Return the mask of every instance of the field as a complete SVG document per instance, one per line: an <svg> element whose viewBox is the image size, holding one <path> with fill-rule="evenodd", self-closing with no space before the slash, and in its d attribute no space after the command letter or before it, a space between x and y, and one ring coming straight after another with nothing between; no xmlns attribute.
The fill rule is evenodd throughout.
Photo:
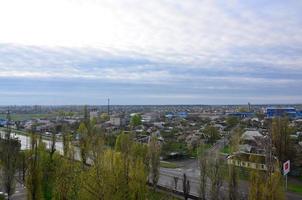
<svg viewBox="0 0 302 200"><path fill-rule="evenodd" d="M11 119L14 121L19 121L32 119L45 118L50 118L55 116L56 115L49 113L51 114L11 114ZM0 119L6 119L6 114L0 114Z"/></svg>
<svg viewBox="0 0 302 200"><path fill-rule="evenodd" d="M160 167L167 168L173 168L171 169L175 168L179 168L179 166L175 163L163 161L160 162Z"/></svg>

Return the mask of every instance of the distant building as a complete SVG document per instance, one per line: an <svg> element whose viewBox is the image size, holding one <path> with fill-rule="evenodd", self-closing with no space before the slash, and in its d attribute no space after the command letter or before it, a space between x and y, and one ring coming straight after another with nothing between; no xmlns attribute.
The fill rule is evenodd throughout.
<svg viewBox="0 0 302 200"><path fill-rule="evenodd" d="M177 115L179 118L187 118L188 117L188 113L186 112L178 112Z"/></svg>
<svg viewBox="0 0 302 200"><path fill-rule="evenodd" d="M0 119L0 127L3 126L1 127L6 126L7 123L6 120L2 119Z"/></svg>
<svg viewBox="0 0 302 200"><path fill-rule="evenodd" d="M110 122L109 120L110 124L112 124L114 126L120 126L124 124L123 122L124 122L123 118L121 116L117 115L114 115L110 116Z"/></svg>
<svg viewBox="0 0 302 200"><path fill-rule="evenodd" d="M90 111L89 115L91 120L95 118L98 118L99 116L99 111L95 110L91 110L93 111Z"/></svg>
<svg viewBox="0 0 302 200"><path fill-rule="evenodd" d="M165 117L169 119L171 119L175 117L176 118L182 118L183 119L188 117L188 113L186 112L179 112L175 113L169 112L165 114Z"/></svg>
<svg viewBox="0 0 302 200"><path fill-rule="evenodd" d="M251 118L255 116L255 113L251 112L234 112L232 113L228 113L227 115L229 116L241 118Z"/></svg>
<svg viewBox="0 0 302 200"><path fill-rule="evenodd" d="M293 107L268 107L266 110L266 114L267 118L282 117L296 118L297 117L299 113L297 113L296 109Z"/></svg>
<svg viewBox="0 0 302 200"><path fill-rule="evenodd" d="M244 132L241 137L241 141L239 147L240 152L250 153L254 153L261 154L265 152L264 149L264 136L258 131L250 130Z"/></svg>
<svg viewBox="0 0 302 200"><path fill-rule="evenodd" d="M151 113L146 113L142 115L142 122L147 123L149 123L157 121L159 118L159 114L154 112L149 112Z"/></svg>

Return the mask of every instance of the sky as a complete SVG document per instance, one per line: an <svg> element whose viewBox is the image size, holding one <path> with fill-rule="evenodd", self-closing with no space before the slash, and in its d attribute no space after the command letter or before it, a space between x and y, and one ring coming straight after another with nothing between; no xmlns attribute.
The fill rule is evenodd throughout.
<svg viewBox="0 0 302 200"><path fill-rule="evenodd" d="M112 104L245 104L249 102L253 104L302 103L302 1L298 0L153 0L146 1L134 0L0 0L0 105L56 105L85 104L104 105L109 97Z"/></svg>

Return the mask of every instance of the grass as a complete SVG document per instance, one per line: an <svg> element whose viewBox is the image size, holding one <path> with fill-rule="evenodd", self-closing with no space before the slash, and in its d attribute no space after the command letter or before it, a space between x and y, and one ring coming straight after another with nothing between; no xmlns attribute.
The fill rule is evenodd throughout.
<svg viewBox="0 0 302 200"><path fill-rule="evenodd" d="M52 114L11 114L11 119L14 121L31 120L30 119L46 118L50 118L56 115ZM6 119L6 114L0 114L0 119Z"/></svg>
<svg viewBox="0 0 302 200"><path fill-rule="evenodd" d="M171 162L161 161L160 163L160 167L166 168L170 168L174 169L180 167L176 164Z"/></svg>
<svg viewBox="0 0 302 200"><path fill-rule="evenodd" d="M156 190L158 191L154 192L153 193L152 189L149 189L149 190L146 197L147 200L177 200L178 198L172 196L171 194Z"/></svg>
<svg viewBox="0 0 302 200"><path fill-rule="evenodd" d="M229 146L225 146L224 148L220 150L221 153L230 154L231 153L230 148Z"/></svg>
<svg viewBox="0 0 302 200"><path fill-rule="evenodd" d="M300 194L301 196L302 194L302 185L300 184L288 183L288 191Z"/></svg>

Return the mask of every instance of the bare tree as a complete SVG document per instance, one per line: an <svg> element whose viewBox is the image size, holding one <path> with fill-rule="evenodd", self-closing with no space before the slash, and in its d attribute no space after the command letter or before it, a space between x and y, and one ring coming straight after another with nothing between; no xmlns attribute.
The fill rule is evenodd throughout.
<svg viewBox="0 0 302 200"><path fill-rule="evenodd" d="M174 190L176 193L177 189L177 188L179 177L173 177L174 183Z"/></svg>
<svg viewBox="0 0 302 200"><path fill-rule="evenodd" d="M150 164L151 180L152 178L153 189L155 190L159 179L159 175L160 161L160 145L159 145L156 137L152 137L149 146L149 150Z"/></svg>
<svg viewBox="0 0 302 200"><path fill-rule="evenodd" d="M208 166L207 159L208 159L207 156L206 150L204 144L202 143L199 148L199 158L198 158L200 174L200 179L199 188L200 196L201 200L206 200L206 192L207 174L207 164Z"/></svg>
<svg viewBox="0 0 302 200"><path fill-rule="evenodd" d="M229 165L229 199L232 200L236 200L239 198L238 191L238 172L236 166L232 165ZM229 143L231 153L235 153L239 148L240 137L242 133L242 131L240 128L236 128L235 130L234 128L230 141L230 145Z"/></svg>
<svg viewBox="0 0 302 200"><path fill-rule="evenodd" d="M183 177L183 187L184 199L187 200L189 198L190 190L190 182L187 178L186 174L184 172Z"/></svg>
<svg viewBox="0 0 302 200"><path fill-rule="evenodd" d="M217 200L219 199L220 189L222 185L223 182L222 163L221 159L219 159L218 154L218 152L215 152L213 156L212 154L210 161L209 159L208 175L211 181L210 198L212 200Z"/></svg>
<svg viewBox="0 0 302 200"><path fill-rule="evenodd" d="M15 176L17 171L18 165L19 152L20 152L21 145L19 141L11 137L10 118L10 114L8 110L7 119L7 124L5 138L0 138L0 150L1 168L2 174L1 172L3 187L8 196L9 200L11 196L14 192L15 188Z"/></svg>

